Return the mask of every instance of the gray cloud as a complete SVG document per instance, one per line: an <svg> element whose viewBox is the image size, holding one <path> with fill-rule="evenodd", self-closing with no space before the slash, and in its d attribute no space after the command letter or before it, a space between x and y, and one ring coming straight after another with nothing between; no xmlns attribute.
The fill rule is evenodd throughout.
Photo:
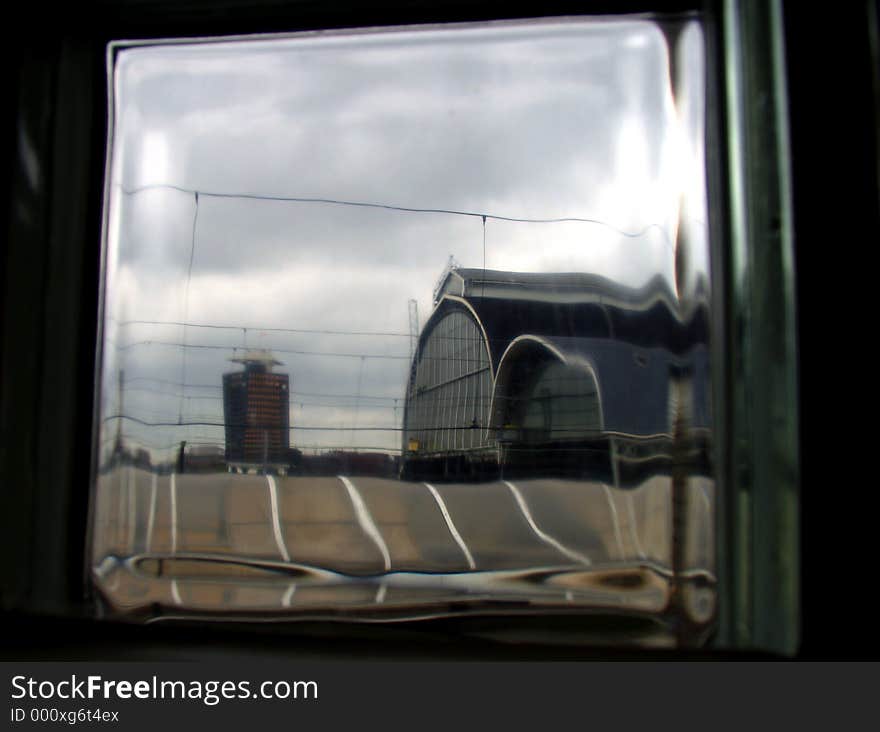
<svg viewBox="0 0 880 732"><path fill-rule="evenodd" d="M514 24L464 29L308 36L280 40L137 47L122 51L117 69L113 184L131 187L161 183L208 191L333 198L427 208L448 208L518 217L588 216L631 231L658 224L641 238L624 238L610 228L589 224L486 224L487 267L501 269L592 271L638 285L656 272L672 273L670 237L680 197L667 184L676 169L702 163L702 59L699 32L685 34L686 97L677 113L670 96L663 35L647 20L621 22ZM482 266L482 221L474 218L313 204L200 197L189 296L185 297L196 207L193 195L164 188L124 196L115 187L108 267L108 314L115 320L178 320L269 327L407 332L407 300L417 299L423 323L428 318L432 286L451 253L465 266ZM292 424L337 425L399 424L401 410L393 407L405 387L407 361L281 353L285 350L408 355L408 338L269 333L249 331L249 345L276 349L297 390L309 394L344 394L346 399L301 396L292 400ZM107 354L104 393L113 402L118 371L159 381L217 384L234 347L244 345L243 332L188 329L187 343L226 346L225 350L187 349L184 375L182 349L155 345L156 340L182 341L182 328L143 325L108 329L116 345L154 341ZM294 432L294 443L397 446L399 437L389 434L311 434ZM132 390L125 409L177 418L179 398ZM150 430L127 424L125 429L154 444L199 435L222 439L222 429L169 427ZM222 402L190 399L183 405L188 416L221 415ZM686 204L688 215L705 218L705 187L699 180ZM669 142L679 124L685 131L689 161L678 160ZM708 267L704 229L694 235L697 267ZM380 405L352 398L360 382L360 394L390 397Z"/></svg>

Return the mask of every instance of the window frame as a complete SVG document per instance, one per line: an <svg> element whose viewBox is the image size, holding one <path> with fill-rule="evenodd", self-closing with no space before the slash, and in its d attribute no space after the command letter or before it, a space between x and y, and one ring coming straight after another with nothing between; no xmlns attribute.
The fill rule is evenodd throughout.
<svg viewBox="0 0 880 732"><path fill-rule="evenodd" d="M104 163L107 143L106 44L115 39L187 38L523 17L498 3L412 0L372 4L226 0L221 4L200 0L179 3L128 1L95 3L96 16L85 21L59 14L57 28L45 28L38 49L17 38L4 50L14 71L18 114L8 125L8 247L2 262L5 301L0 329L0 405L4 442L0 468L6 489L0 498L6 549L0 564L2 611L90 619L96 611L88 567L97 345L101 337L99 326ZM788 655L797 651L799 602L797 354L794 273L781 2L625 2L552 2L535 9L539 16L701 11L705 25L707 60L707 174L710 200L720 203L710 213L712 251L713 377L719 494L717 542L721 599L717 640L721 647L758 648ZM770 396L764 403L749 398L754 391ZM757 105L760 94L773 103Z"/></svg>

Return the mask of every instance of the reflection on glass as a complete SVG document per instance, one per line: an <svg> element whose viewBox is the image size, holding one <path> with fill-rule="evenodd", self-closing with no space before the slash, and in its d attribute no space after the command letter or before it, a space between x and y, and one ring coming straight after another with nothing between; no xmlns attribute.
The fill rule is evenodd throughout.
<svg viewBox="0 0 880 732"><path fill-rule="evenodd" d="M145 618L195 616L393 618L490 611L617 613L624 638L643 643L699 643L708 636L714 611L712 470L702 33L698 21L600 20L477 25L205 43L116 46L108 197L99 446L93 546L94 580L110 612Z"/></svg>

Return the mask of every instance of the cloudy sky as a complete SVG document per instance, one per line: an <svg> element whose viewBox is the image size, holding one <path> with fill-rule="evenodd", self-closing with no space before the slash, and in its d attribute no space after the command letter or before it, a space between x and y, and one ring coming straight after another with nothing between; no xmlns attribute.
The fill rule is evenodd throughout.
<svg viewBox="0 0 880 732"><path fill-rule="evenodd" d="M421 324L430 316L432 288L451 255L464 267L483 267L483 225L480 217L258 198L317 198L525 218L589 218L602 223L521 223L486 221L486 268L516 271L599 273L634 286L659 272L671 278L676 227L684 227L693 246L694 271L706 269L702 37L697 23L686 27L674 52L679 63L678 95L671 91L667 43L649 20L501 24L130 47L120 52L114 72L114 109L107 248L107 311L104 374L105 417L118 412L118 373L125 369L124 412L145 421L221 421L220 379L236 347L272 348L292 378L292 445L398 448L398 432L349 430L353 427L399 427L410 349L408 300L417 300ZM223 429L200 426L147 428L125 421L122 431L155 449L180 441L222 443ZM231 326L225 329L130 323L147 320ZM116 422L106 422L105 442L115 434ZM279 333L268 328L320 331ZM336 431L313 431L308 426L336 427Z"/></svg>

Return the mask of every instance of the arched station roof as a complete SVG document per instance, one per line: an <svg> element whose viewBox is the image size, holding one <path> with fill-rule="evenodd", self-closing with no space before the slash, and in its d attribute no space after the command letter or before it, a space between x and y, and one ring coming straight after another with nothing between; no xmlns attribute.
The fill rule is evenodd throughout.
<svg viewBox="0 0 880 732"><path fill-rule="evenodd" d="M681 320L674 305L674 297L662 277L656 277L641 288L627 288L597 275L570 273L541 274L458 268L450 270L439 288L437 303L420 336L420 347L430 335L434 326L450 309L458 307L468 311L477 322L487 342L493 375L504 352L517 337L526 334L548 338L610 338L645 348L663 347L673 353L683 353L695 345L708 342L708 308L703 306L696 307L685 322Z"/></svg>
<svg viewBox="0 0 880 732"><path fill-rule="evenodd" d="M595 383L598 396L599 416L599 429L604 428L604 412L602 404L602 393L595 367L589 354L568 348L566 342L556 342L552 339L529 334L516 337L506 349L499 362L490 410L490 429L500 429L502 425L502 410L499 401L512 391L517 391L516 387L512 387L511 380L517 367L526 362L557 361L574 372L578 372Z"/></svg>

